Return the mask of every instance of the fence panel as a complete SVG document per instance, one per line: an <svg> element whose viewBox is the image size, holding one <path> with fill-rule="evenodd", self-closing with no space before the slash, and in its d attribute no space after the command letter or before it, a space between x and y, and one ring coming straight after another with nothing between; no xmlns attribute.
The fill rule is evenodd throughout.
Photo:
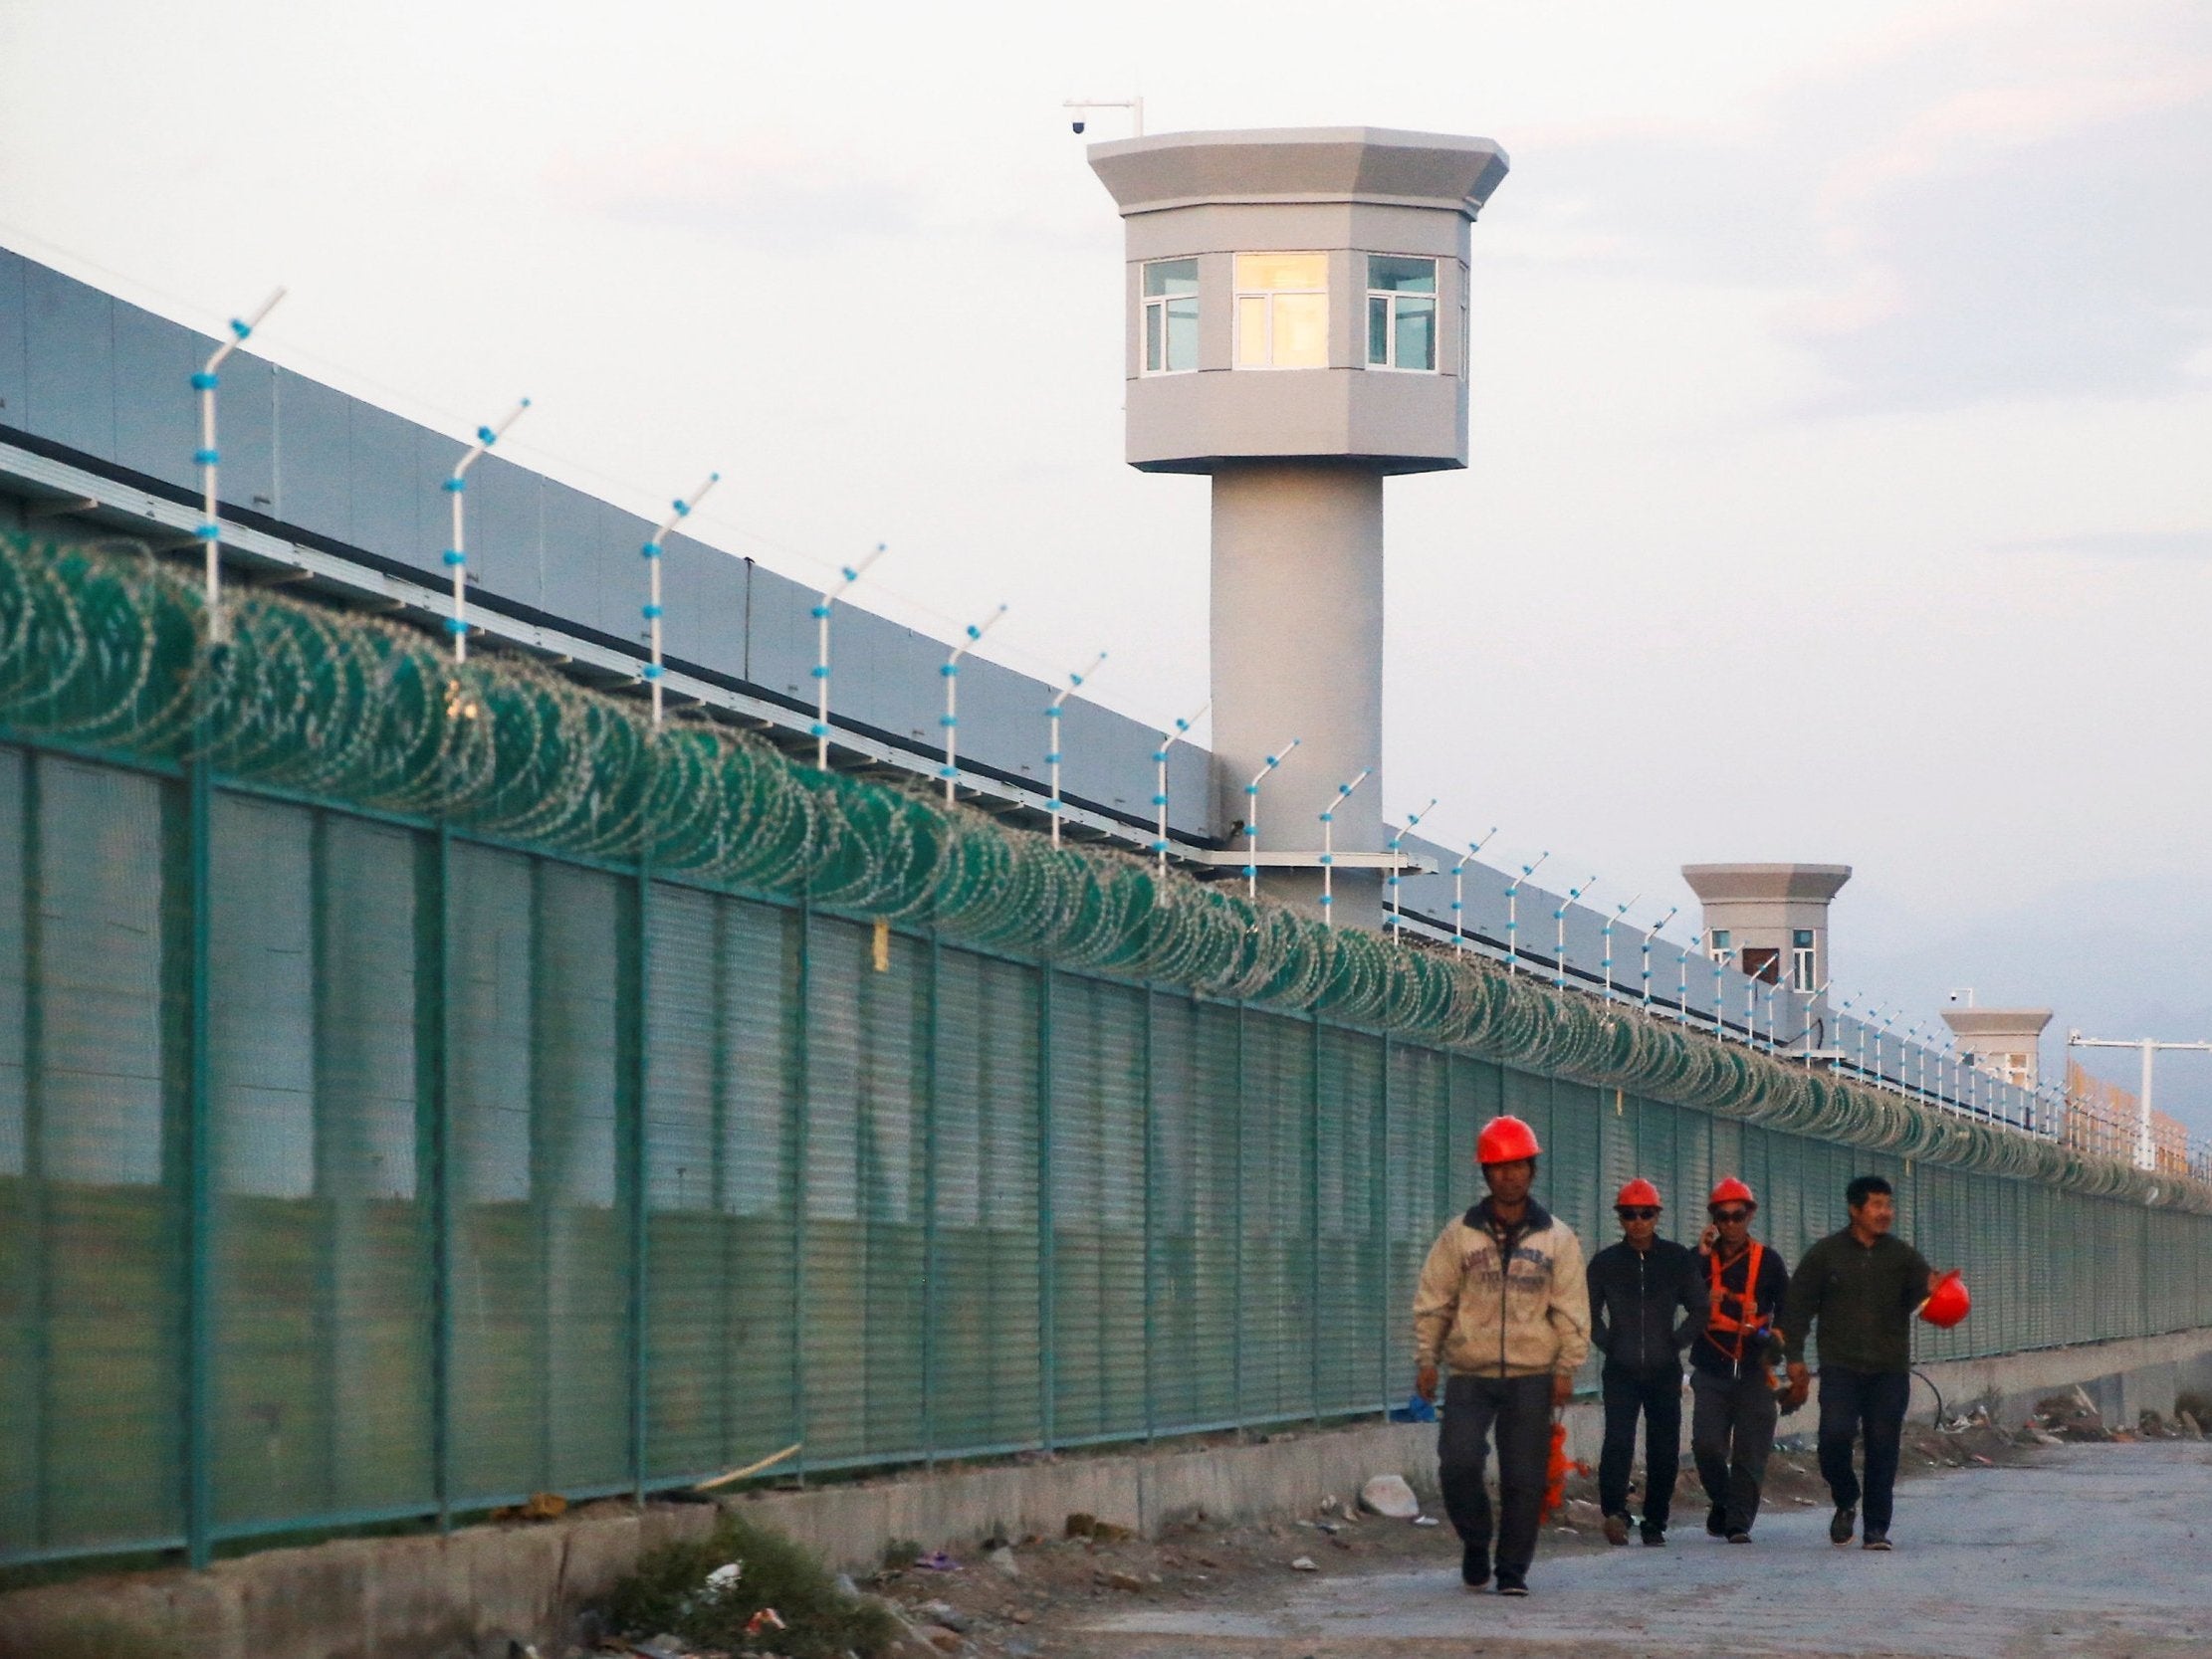
<svg viewBox="0 0 2212 1659"><path fill-rule="evenodd" d="M1482 1192L1470 1159L1478 1127L1501 1109L1527 1117L1547 1146L1536 1193L1595 1250L1613 1239L1612 1192L1634 1173L1659 1182L1671 1236L1694 1238L1711 1181L1738 1172L1759 1190L1761 1237L1791 1258L1844 1222L1844 1183L1865 1171L1896 1183L1900 1234L1974 1284L1976 1317L1956 1332L1915 1334L1923 1358L2121 1337L2212 1323L2212 1226L2203 1218L1876 1153L1318 1021L983 953L914 932L481 842L62 755L0 748L0 1560L462 1511L548 1488L578 1495L698 1479L799 1441L809 1468L890 1463L1372 1410L1410 1386L1405 1307L1437 1229ZM204 1004L205 1132L193 1117ZM204 910L193 852L207 799Z"/></svg>

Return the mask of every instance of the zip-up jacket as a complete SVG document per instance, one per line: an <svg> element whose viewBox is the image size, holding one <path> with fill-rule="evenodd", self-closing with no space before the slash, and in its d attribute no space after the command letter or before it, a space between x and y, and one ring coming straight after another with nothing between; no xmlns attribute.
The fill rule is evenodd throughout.
<svg viewBox="0 0 2212 1659"><path fill-rule="evenodd" d="M1414 1323L1417 1364L1440 1363L1454 1374L1501 1377L1575 1372L1589 1351L1589 1309L1583 1252L1574 1232L1531 1199L1518 1225L1508 1228L1497 1221L1488 1197L1443 1228L1426 1259L1415 1298Z"/></svg>
<svg viewBox="0 0 2212 1659"><path fill-rule="evenodd" d="M1605 1370L1647 1378L1679 1372L1682 1350L1707 1324L1707 1299L1701 1264L1693 1251L1676 1242L1655 1238L1649 1251L1639 1252L1625 1241L1607 1247L1591 1259L1587 1272L1592 1342L1605 1355Z"/></svg>
<svg viewBox="0 0 2212 1659"><path fill-rule="evenodd" d="M1880 1235L1871 1246L1861 1244L1848 1227L1812 1244L1791 1280L1781 1325L1789 1360L1802 1362L1807 1337L1818 1320L1819 1351L1823 1364L1875 1372L1901 1372L1909 1369L1911 1313L1927 1292L1931 1268L1914 1248L1890 1234Z"/></svg>
<svg viewBox="0 0 2212 1659"><path fill-rule="evenodd" d="M1690 1346L1691 1366L1715 1376L1737 1379L1753 1375L1782 1356L1782 1341L1777 1328L1788 1291L1789 1275L1778 1249L1761 1245L1756 1285L1747 1284L1752 1253L1749 1248L1736 1258L1719 1262L1720 1296L1712 1296L1713 1271L1718 1252L1697 1252L1697 1268L1707 1287L1707 1324Z"/></svg>

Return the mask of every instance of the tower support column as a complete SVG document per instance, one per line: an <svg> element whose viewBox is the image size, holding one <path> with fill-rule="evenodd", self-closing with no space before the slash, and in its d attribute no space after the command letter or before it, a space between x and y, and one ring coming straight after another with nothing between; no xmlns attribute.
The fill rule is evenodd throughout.
<svg viewBox="0 0 2212 1659"><path fill-rule="evenodd" d="M1372 852L1382 846L1383 475L1352 460L1253 460L1219 464L1213 474L1211 654L1217 824L1224 831L1245 819L1252 806L1244 785L1282 744L1302 738L1295 756L1266 780L1258 802L1262 850L1313 851L1322 845L1321 811L1335 809L1335 844L1342 851ZM1381 921L1382 878L1374 871L1339 872L1333 876L1337 924L1375 928ZM1262 890L1318 914L1321 879L1318 869L1261 871ZM1339 807L1337 790L1366 767L1376 773Z"/></svg>

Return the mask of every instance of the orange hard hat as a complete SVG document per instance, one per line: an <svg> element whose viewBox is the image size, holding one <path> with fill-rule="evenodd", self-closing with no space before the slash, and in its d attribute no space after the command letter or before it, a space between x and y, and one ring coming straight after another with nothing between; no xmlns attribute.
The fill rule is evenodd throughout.
<svg viewBox="0 0 2212 1659"><path fill-rule="evenodd" d="M1488 1123L1479 1134L1476 1146L1476 1160L1480 1165L1537 1158L1541 1149L1533 1131L1525 1122L1509 1115L1501 1115Z"/></svg>
<svg viewBox="0 0 2212 1659"><path fill-rule="evenodd" d="M1742 1203L1756 1209L1756 1198L1751 1188L1737 1176L1730 1175L1721 1179L1712 1189L1708 1198L1708 1208L1727 1203Z"/></svg>
<svg viewBox="0 0 2212 1659"><path fill-rule="evenodd" d="M1616 1207L1634 1206L1662 1207L1662 1200L1657 1187L1646 1178L1640 1176L1632 1179L1621 1187L1616 1198Z"/></svg>
<svg viewBox="0 0 2212 1659"><path fill-rule="evenodd" d="M1937 1327L1947 1329L1957 1326L1967 1317L1971 1306L1970 1297L1959 1272L1954 1269L1943 1274L1917 1310L1921 1319Z"/></svg>

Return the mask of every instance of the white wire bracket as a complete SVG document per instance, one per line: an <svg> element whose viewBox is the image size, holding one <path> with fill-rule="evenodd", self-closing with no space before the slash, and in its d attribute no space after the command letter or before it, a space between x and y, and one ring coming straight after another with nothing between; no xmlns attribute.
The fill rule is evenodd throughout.
<svg viewBox="0 0 2212 1659"><path fill-rule="evenodd" d="M1246 857L1243 870L1247 885L1247 899L1256 899L1259 849L1259 804L1261 787L1264 781L1302 742L1302 736L1294 736L1277 751L1267 755L1263 764L1248 781L1244 788L1247 804L1244 831Z"/></svg>
<svg viewBox="0 0 2212 1659"><path fill-rule="evenodd" d="M451 540L444 553L444 561L451 571L452 609L447 623L457 665L466 661L468 632L466 580L465 498L468 471L514 424L531 406L532 400L525 396L496 426L479 426L473 443L467 448L443 486L451 498Z"/></svg>
<svg viewBox="0 0 2212 1659"><path fill-rule="evenodd" d="M1049 783L1047 807L1050 818L1049 831L1051 844L1056 847L1061 844L1063 803L1061 789L1061 771L1063 756L1061 725L1063 707L1067 699L1101 668L1108 654L1102 650L1087 668L1069 675L1067 685L1056 693L1045 710L1048 729L1045 758L1048 769Z"/></svg>
<svg viewBox="0 0 2212 1659"><path fill-rule="evenodd" d="M1385 920L1386 936L1402 937L1404 924L1401 892L1403 872L1394 867L1386 879L1388 905ZM1438 805L1438 798L1433 797L1420 811L1410 814L1405 824L1387 844L1387 850L1394 854L1401 852L1407 834L1417 827L1424 817Z"/></svg>
<svg viewBox="0 0 2212 1659"><path fill-rule="evenodd" d="M958 771L957 764L957 693L959 666L962 659L1006 613L1009 607L1002 602L982 623L969 625L941 670L946 689L946 708L940 722L945 741L945 757L941 772L946 803L951 806L956 800Z"/></svg>
<svg viewBox="0 0 2212 1659"><path fill-rule="evenodd" d="M887 551L887 544L879 542L870 552L850 565L839 567L839 582L820 593L810 612L817 623L817 660L812 672L815 688L815 718L811 727L816 746L816 767L825 772L829 767L831 658L830 653L830 619L834 606L872 564Z"/></svg>
<svg viewBox="0 0 2212 1659"><path fill-rule="evenodd" d="M1373 767L1366 767L1348 782L1338 784L1336 799L1318 816L1323 832L1323 848L1320 861L1322 873L1322 892L1320 897L1324 926L1333 929L1333 871L1336 863L1333 839L1335 812L1373 772Z"/></svg>
<svg viewBox="0 0 2212 1659"><path fill-rule="evenodd" d="M662 568L666 540L680 521L687 518L723 476L718 471L711 474L688 498L677 498L670 513L640 549L648 570L648 598L641 612L648 625L650 661L643 674L650 688L652 725L657 728L663 722L663 620L664 614Z"/></svg>
<svg viewBox="0 0 2212 1659"><path fill-rule="evenodd" d="M221 605L220 528L218 495L219 452L217 426L217 396L221 367L231 353L246 340L284 298L288 290L280 286L250 315L230 320L229 334L188 382L199 396L200 442L194 458L201 474L203 513L194 534L204 545L204 601L210 645L226 643L229 625Z"/></svg>
<svg viewBox="0 0 2212 1659"><path fill-rule="evenodd" d="M1153 848L1158 876L1165 879L1169 847L1169 750L1184 737L1211 707L1211 698L1198 707L1191 715L1177 720L1172 728L1161 733L1161 741L1153 756L1156 767L1156 787L1153 801L1156 819L1156 832Z"/></svg>

